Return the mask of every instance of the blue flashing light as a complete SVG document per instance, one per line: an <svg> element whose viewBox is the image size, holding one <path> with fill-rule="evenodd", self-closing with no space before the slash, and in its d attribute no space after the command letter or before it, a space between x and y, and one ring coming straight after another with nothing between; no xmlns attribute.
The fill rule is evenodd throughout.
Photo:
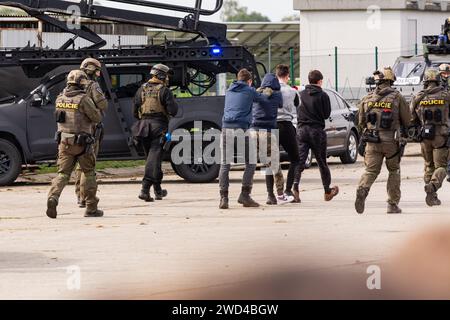
<svg viewBox="0 0 450 320"><path fill-rule="evenodd" d="M222 55L223 51L223 49L219 47L213 47L211 50L211 54L214 56L218 56Z"/></svg>

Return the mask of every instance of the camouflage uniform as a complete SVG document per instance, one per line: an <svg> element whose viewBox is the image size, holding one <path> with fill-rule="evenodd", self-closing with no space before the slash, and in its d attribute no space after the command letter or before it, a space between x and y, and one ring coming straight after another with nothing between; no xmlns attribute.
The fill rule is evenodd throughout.
<svg viewBox="0 0 450 320"><path fill-rule="evenodd" d="M386 165L389 172L389 176L387 184L388 200L388 213L402 213L398 206L401 196L401 176L400 167L401 153L399 143L401 137L400 132L400 128L408 128L411 115L407 103L401 94L390 85L395 81L395 76L391 68L385 68L383 72L376 72L377 88L363 99L359 107L359 129L363 134L363 139L372 135L372 139L368 141L365 153L365 164L366 168L365 172L361 178L357 192L357 199L355 203L355 208L358 213L363 213L365 200L371 188L381 171L383 160L386 159Z"/></svg>
<svg viewBox="0 0 450 320"><path fill-rule="evenodd" d="M58 150L58 173L57 177L53 179L47 202L47 215L51 218L57 218L56 208L61 194L64 188L69 182L73 170L78 162L86 178L85 189L85 194L87 207L85 216L102 216L103 212L97 209L98 199L96 196L97 188L95 173L95 156L92 148L89 148L89 144L92 139L92 129L94 123L98 123L101 119L101 114L90 97L85 94L84 87L87 82L87 76L81 71L77 70L70 73L68 77L68 86L58 97L56 101L56 116L58 120L58 131L60 135Z"/></svg>
<svg viewBox="0 0 450 320"><path fill-rule="evenodd" d="M422 155L425 161L425 173L424 177L425 187L425 192L427 193L426 202L428 206L433 206L441 204L436 192L440 189L447 175L447 168L449 152L447 144L449 126L448 128L449 115L450 95L447 90L439 85L441 81L438 70L432 69L428 69L424 77L425 89L418 93L411 102L412 120L412 124L420 126Z"/></svg>
<svg viewBox="0 0 450 320"><path fill-rule="evenodd" d="M89 79L86 88L86 95L91 98L97 108L101 111L102 115L105 115L108 105L108 101L105 96L99 84L96 79L96 72L101 70L101 64L97 59L88 58L83 61L80 67L80 69L86 73ZM85 180L85 176L82 171L80 165L78 164L75 171L75 190L78 200L80 207L85 207L85 197L84 190ZM97 157L103 136L100 136L98 140L93 147L95 151L95 157ZM96 124L94 124L93 130L95 130Z"/></svg>
<svg viewBox="0 0 450 320"><path fill-rule="evenodd" d="M439 68L441 75L441 83L445 90L449 91L450 89L450 77L447 75L450 75L450 65L446 64L442 64ZM447 181L450 182L450 151L449 154L447 164ZM450 128L450 118L448 124Z"/></svg>

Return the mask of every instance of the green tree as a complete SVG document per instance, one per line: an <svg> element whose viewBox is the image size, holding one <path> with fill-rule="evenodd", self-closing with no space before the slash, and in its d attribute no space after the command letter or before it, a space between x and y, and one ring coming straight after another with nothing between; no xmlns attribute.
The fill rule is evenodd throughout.
<svg viewBox="0 0 450 320"><path fill-rule="evenodd" d="M247 7L240 6L237 0L226 0L223 7L221 17L222 21L229 22L270 22L270 19L266 16L265 16L258 12L253 11L249 13Z"/></svg>
<svg viewBox="0 0 450 320"><path fill-rule="evenodd" d="M283 18L282 19L283 22L298 21L300 21L300 15L298 14L294 14L292 15L286 16Z"/></svg>

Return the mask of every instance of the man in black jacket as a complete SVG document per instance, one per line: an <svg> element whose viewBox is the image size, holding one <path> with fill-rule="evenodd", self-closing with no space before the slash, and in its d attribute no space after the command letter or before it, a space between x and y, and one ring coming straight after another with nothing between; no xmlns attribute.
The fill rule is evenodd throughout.
<svg viewBox="0 0 450 320"><path fill-rule="evenodd" d="M314 70L309 73L309 85L300 93L301 103L298 109L298 125L297 140L299 145L300 163L299 169L296 176L294 187L294 192L298 197L301 175L305 168L305 162L311 149L319 166L321 177L325 192L324 197L325 201L330 201L340 192L338 187L330 188L331 182L331 176L327 161L327 136L325 130L325 120L329 118L331 114L331 105L329 96L322 90L323 80L323 75L319 70Z"/></svg>

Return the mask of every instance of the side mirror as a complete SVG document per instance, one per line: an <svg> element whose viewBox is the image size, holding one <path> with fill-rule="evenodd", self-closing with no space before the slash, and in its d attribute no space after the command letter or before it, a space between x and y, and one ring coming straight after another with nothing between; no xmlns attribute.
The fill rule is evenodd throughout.
<svg viewBox="0 0 450 320"><path fill-rule="evenodd" d="M43 105L43 101L41 95L37 93L35 93L32 97L31 102L31 106L36 107L41 107Z"/></svg>

